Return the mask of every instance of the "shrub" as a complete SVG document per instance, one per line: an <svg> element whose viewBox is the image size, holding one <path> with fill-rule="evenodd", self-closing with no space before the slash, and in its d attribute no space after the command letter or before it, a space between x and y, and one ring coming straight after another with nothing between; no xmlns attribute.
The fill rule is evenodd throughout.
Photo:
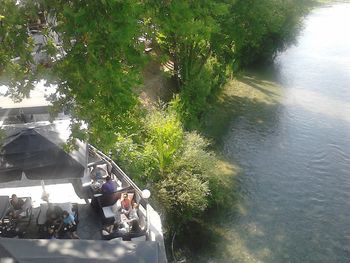
<svg viewBox="0 0 350 263"><path fill-rule="evenodd" d="M142 128L138 134L128 137L119 136L116 143L116 158L132 175L133 179L143 186L146 186L152 190L152 197L157 209L164 212L166 226L171 230L176 225L181 226L205 210L215 197L217 193L209 188L215 182L217 158L214 153L208 150L209 142L199 134L195 132L186 132L175 109L176 100L170 106L150 111L146 117Z"/></svg>

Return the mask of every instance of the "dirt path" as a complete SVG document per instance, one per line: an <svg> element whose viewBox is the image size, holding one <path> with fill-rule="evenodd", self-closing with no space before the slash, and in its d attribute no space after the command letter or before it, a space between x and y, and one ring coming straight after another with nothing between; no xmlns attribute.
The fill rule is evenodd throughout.
<svg viewBox="0 0 350 263"><path fill-rule="evenodd" d="M164 102L167 102L171 100L176 90L174 81L168 76L166 72L163 71L163 66L157 61L153 60L148 63L143 73L144 83L141 93L140 92L140 97L142 104L148 107L155 103L156 103L160 100Z"/></svg>

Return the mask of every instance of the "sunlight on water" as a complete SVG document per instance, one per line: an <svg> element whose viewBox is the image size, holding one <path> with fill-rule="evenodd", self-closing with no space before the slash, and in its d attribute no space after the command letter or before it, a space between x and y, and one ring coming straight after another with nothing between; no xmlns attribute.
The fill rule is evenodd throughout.
<svg viewBox="0 0 350 263"><path fill-rule="evenodd" d="M350 103L339 99L328 97L317 92L304 89L288 89L286 97L285 103L290 106L302 106L305 110L320 114L325 116L337 119L340 121L346 121L350 126Z"/></svg>

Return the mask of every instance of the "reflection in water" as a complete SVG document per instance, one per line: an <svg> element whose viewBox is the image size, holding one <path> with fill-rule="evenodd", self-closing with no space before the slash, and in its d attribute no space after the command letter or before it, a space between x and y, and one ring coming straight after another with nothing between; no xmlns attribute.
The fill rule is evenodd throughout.
<svg viewBox="0 0 350 263"><path fill-rule="evenodd" d="M350 4L337 4L331 7L316 9L306 20L304 29L299 38L296 46L292 47L278 57L275 66L278 73L275 77L283 87L284 92L280 107L271 107L270 115L263 125L258 125L255 119L248 115L244 115L234 120L225 141L224 152L231 159L238 162L243 171L239 179L239 200L241 209L232 211L227 228L226 238L222 256L230 262L229 258L235 258L239 262L348 262L350 257L350 84L350 34L346 34L350 20Z"/></svg>

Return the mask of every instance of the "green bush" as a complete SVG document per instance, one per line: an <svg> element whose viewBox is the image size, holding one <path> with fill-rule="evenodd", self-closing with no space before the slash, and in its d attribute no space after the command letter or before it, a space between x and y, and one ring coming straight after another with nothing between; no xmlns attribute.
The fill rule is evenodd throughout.
<svg viewBox="0 0 350 263"><path fill-rule="evenodd" d="M219 92L221 88L226 81L229 72L224 65L219 62L216 58L212 57L211 56L205 64L202 70L191 78L183 82L183 85L180 94L177 112L180 112L182 119L186 127L191 130L199 127L202 115Z"/></svg>
<svg viewBox="0 0 350 263"><path fill-rule="evenodd" d="M195 216L198 215L207 208L208 202L207 197L209 194L209 190L208 183L205 181L185 170L184 170L179 173L168 174L164 179L155 184L154 191L156 192L158 201L162 206L166 213L166 222L168 227L172 228L178 227L190 220Z"/></svg>
<svg viewBox="0 0 350 263"><path fill-rule="evenodd" d="M217 198L220 194L219 182L216 178L216 168L218 159L215 154L208 149L209 145L209 141L196 132L185 132L175 105L180 101L176 100L169 107L150 111L144 120L143 127L138 134L128 137L124 137L119 134L116 144L116 158L140 185L151 189L153 201L156 205L158 210L162 211L165 218L165 224L168 229L174 229L175 224L179 226L200 215L208 206L221 200ZM213 190L209 187L213 186Z"/></svg>

